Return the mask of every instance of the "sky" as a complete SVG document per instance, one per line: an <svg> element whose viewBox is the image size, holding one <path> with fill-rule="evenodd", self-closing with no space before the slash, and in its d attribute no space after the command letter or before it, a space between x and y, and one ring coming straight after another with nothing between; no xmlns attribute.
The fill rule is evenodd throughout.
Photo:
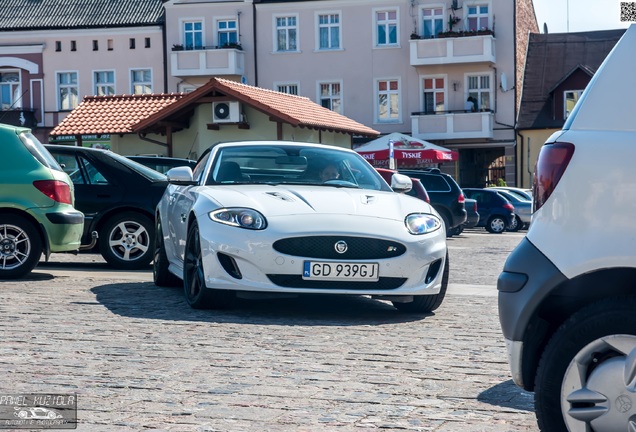
<svg viewBox="0 0 636 432"><path fill-rule="evenodd" d="M549 33L579 32L586 31L616 29L629 27L631 22L621 22L621 3L632 3L636 11L636 2L627 2L619 0L533 0L535 11L540 32L544 31L544 23L546 23ZM632 20L636 23L636 16Z"/></svg>

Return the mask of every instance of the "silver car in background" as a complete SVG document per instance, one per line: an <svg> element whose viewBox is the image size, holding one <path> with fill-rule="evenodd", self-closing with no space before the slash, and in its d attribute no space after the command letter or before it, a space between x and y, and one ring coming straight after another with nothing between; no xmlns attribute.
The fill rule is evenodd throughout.
<svg viewBox="0 0 636 432"><path fill-rule="evenodd" d="M521 229L527 229L530 225L532 217L532 201L521 199L519 195L509 191L498 188L497 192L508 200L515 207L515 219L507 231L518 231Z"/></svg>

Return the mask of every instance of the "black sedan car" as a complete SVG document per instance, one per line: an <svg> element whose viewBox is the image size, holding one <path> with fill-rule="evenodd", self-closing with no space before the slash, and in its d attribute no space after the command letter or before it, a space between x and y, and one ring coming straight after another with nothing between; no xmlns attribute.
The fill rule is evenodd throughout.
<svg viewBox="0 0 636 432"><path fill-rule="evenodd" d="M154 252L154 211L168 183L165 175L110 151L75 146L47 145L46 147L71 178L74 184L75 194L75 207L85 214L84 232L81 244L87 245L94 241L92 233L96 232L98 236L96 245L104 258L112 267L120 269L137 269L147 267L152 260Z"/></svg>
<svg viewBox="0 0 636 432"><path fill-rule="evenodd" d="M125 156L132 160L165 174L171 168L183 166L188 166L193 170L197 161L189 159L181 158L158 156L136 155Z"/></svg>
<svg viewBox="0 0 636 432"><path fill-rule="evenodd" d="M515 219L514 206L505 198L492 189L472 188L464 188L463 191L467 198L476 199L480 217L477 227L485 227L488 232L493 233L501 233L510 227Z"/></svg>

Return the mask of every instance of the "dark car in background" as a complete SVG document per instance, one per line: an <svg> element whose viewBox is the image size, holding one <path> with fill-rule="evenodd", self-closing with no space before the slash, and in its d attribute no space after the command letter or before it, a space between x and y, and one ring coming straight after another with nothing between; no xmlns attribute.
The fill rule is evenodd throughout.
<svg viewBox="0 0 636 432"><path fill-rule="evenodd" d="M82 243L87 244L91 243L94 231L98 235L96 245L104 258L112 267L120 269L137 269L147 267L152 260L154 252L154 211L168 183L165 175L111 151L74 146L46 145L47 149L70 177L74 184L76 208L84 213L85 219Z"/></svg>
<svg viewBox="0 0 636 432"><path fill-rule="evenodd" d="M464 224L467 219L467 213L465 207L465 197L461 189L452 176L442 172L436 168L421 170L404 170L400 169L399 173L406 175L412 178L416 178L420 179L430 198L430 203L440 215L444 221L446 228L447 236L452 236L455 228Z"/></svg>
<svg viewBox="0 0 636 432"><path fill-rule="evenodd" d="M480 215L478 211L478 205L476 200L469 198L465 198L465 206L467 213L467 219L465 223L453 229L452 235L458 235L462 233L465 228L473 228L477 226L480 219Z"/></svg>
<svg viewBox="0 0 636 432"><path fill-rule="evenodd" d="M477 201L480 217L477 227L484 227L489 233L501 233L510 227L515 219L514 206L505 198L496 191L491 188L464 188L463 190L467 197Z"/></svg>
<svg viewBox="0 0 636 432"><path fill-rule="evenodd" d="M171 168L183 166L188 166L193 170L197 161L191 159L148 155L131 155L126 157L134 161L144 165L157 171L165 174Z"/></svg>

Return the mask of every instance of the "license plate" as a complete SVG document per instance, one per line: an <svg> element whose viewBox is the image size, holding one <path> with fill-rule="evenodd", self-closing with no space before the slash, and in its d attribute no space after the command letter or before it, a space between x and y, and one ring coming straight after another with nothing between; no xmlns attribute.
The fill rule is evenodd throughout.
<svg viewBox="0 0 636 432"><path fill-rule="evenodd" d="M377 281L379 278L379 267L378 263L352 263L326 262L304 261L303 274L302 278L306 280L322 280L345 281Z"/></svg>

